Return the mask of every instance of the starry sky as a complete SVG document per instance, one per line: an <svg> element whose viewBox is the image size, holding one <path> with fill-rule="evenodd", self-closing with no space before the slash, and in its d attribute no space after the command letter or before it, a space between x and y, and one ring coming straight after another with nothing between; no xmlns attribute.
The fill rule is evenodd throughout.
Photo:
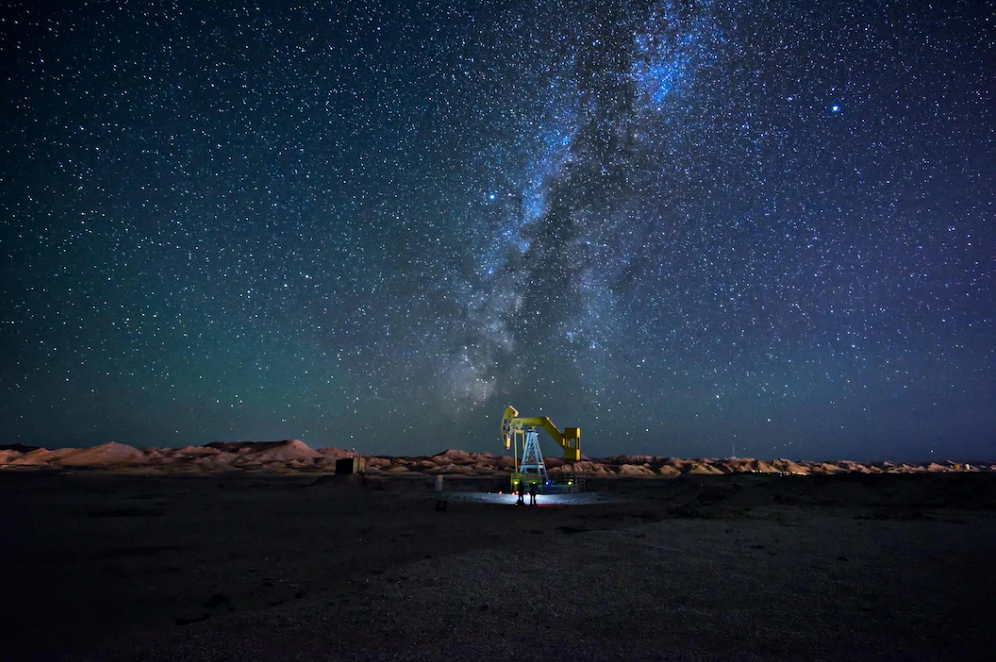
<svg viewBox="0 0 996 662"><path fill-rule="evenodd" d="M287 438L381 454L416 455L452 447L498 453L498 423L505 405L582 429L582 451L596 457L623 453L813 459L979 459L996 454L996 19L988 2L642 1L629 0L184 3L90 1L64 3L2 2L0 25L0 442L67 447L116 441L140 447Z"/></svg>

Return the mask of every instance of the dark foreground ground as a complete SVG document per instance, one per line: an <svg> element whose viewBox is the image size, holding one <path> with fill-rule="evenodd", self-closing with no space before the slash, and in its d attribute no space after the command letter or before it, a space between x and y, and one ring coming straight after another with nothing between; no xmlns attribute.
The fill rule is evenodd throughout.
<svg viewBox="0 0 996 662"><path fill-rule="evenodd" d="M0 473L0 619L4 632L0 658L114 660L741 660L992 660L996 609L996 476L972 474L808 477L736 476L685 477L674 480L606 479L588 485L607 499L583 506L523 508L452 499L445 513L433 509L430 477L387 480L378 489L314 475L119 476L102 473ZM449 489L486 490L496 487L495 479L446 479Z"/></svg>

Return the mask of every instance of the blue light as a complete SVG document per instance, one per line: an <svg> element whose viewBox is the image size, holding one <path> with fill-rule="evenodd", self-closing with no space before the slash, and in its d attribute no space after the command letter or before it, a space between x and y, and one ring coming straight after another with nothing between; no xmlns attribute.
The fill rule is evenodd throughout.
<svg viewBox="0 0 996 662"><path fill-rule="evenodd" d="M490 200L494 200L496 196L494 195L496 194L492 193L488 195L489 199Z"/></svg>
<svg viewBox="0 0 996 662"><path fill-rule="evenodd" d="M832 105L831 110L834 113L838 113L840 110L840 106L835 104L836 105Z"/></svg>

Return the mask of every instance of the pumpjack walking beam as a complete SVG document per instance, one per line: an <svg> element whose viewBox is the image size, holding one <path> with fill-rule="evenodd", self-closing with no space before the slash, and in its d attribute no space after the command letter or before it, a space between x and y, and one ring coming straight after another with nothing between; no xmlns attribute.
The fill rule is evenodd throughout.
<svg viewBox="0 0 996 662"><path fill-rule="evenodd" d="M510 449L514 433L520 434L527 428L544 428L563 450L565 460L576 461L580 460L580 428L574 427L566 427L562 433L549 417L518 417L519 412L513 406L508 406L502 418L501 433L502 441L505 449Z"/></svg>

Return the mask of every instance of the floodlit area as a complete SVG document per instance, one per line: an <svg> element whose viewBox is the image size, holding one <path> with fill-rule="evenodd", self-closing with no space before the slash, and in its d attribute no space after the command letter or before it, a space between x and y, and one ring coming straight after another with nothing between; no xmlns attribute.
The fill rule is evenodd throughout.
<svg viewBox="0 0 996 662"><path fill-rule="evenodd" d="M536 494L536 506L578 506L599 503L617 503L621 500L613 495L591 492L583 493L551 494ZM453 501L467 501L515 506L518 500L518 495L511 492L456 492L445 495L447 499ZM525 503L529 503L530 497L528 492L525 496Z"/></svg>

